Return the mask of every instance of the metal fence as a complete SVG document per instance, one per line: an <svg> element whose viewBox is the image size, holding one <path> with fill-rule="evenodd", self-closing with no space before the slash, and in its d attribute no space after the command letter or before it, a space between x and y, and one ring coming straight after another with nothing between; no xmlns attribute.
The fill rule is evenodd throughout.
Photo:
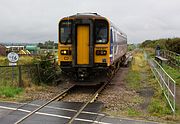
<svg viewBox="0 0 180 124"><path fill-rule="evenodd" d="M179 71L180 67L180 54L167 50L161 50L161 56L168 59L169 64L174 67L176 67Z"/></svg>
<svg viewBox="0 0 180 124"><path fill-rule="evenodd" d="M166 72L161 66L158 62L153 59L151 59L150 58L149 63L151 67L151 69L153 72L160 85L167 100L173 112L174 114L175 112L175 110L176 106L175 108L176 96L176 83Z"/></svg>
<svg viewBox="0 0 180 124"><path fill-rule="evenodd" d="M38 73L38 65L34 64L35 65L24 65L8 66L0 66L0 85L5 86L13 86L18 87L16 86L20 87L29 86L33 83L38 83L39 81L38 76L39 78Z"/></svg>

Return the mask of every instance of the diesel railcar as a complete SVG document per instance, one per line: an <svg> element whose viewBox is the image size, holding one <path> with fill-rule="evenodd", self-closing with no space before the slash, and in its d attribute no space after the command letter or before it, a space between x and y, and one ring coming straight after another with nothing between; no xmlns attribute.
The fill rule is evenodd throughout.
<svg viewBox="0 0 180 124"><path fill-rule="evenodd" d="M126 34L119 30L114 24L110 22L110 20L95 13L78 13L78 14L62 18L59 23L59 32L58 39L59 37L58 48L58 63L60 66L63 73L68 75L76 80L85 80L89 77L90 78L101 73L106 72L115 68L122 62L125 57L127 50L127 38Z"/></svg>

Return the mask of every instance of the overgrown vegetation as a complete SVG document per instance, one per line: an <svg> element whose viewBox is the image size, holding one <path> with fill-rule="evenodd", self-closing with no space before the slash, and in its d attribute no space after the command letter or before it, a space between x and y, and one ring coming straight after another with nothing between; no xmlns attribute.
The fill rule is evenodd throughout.
<svg viewBox="0 0 180 124"><path fill-rule="evenodd" d="M133 59L131 69L130 69L128 74L126 78L127 82L128 82L128 86L133 89L136 89L137 90L141 88L141 71L140 73L142 66L146 66L144 65L146 64L144 60L142 60L143 58L143 54L139 53L136 53L136 54Z"/></svg>
<svg viewBox="0 0 180 124"><path fill-rule="evenodd" d="M22 92L24 90L21 88L14 87L6 86L1 86L0 89L0 97L14 97Z"/></svg>
<svg viewBox="0 0 180 124"><path fill-rule="evenodd" d="M18 65L25 65L30 64L34 64L35 61L37 61L37 58L32 56L20 56L19 60L18 61ZM9 60L6 58L8 57L0 56L0 66L5 66L9 65Z"/></svg>
<svg viewBox="0 0 180 124"><path fill-rule="evenodd" d="M130 51L134 50L137 46L134 44L128 44L128 51Z"/></svg>
<svg viewBox="0 0 180 124"><path fill-rule="evenodd" d="M147 78L147 79L149 86L153 87L154 91L154 93L153 98L152 98L150 103L147 109L148 109L148 111L151 115L156 116L162 117L163 116L171 115L173 114L168 103L167 102L163 93L163 89L162 91L159 84L152 73L150 72Z"/></svg>
<svg viewBox="0 0 180 124"><path fill-rule="evenodd" d="M38 43L38 47L40 47L42 49L54 49L52 48L58 49L58 43L54 43L54 41L52 41L48 40L50 41L45 41L45 43Z"/></svg>
<svg viewBox="0 0 180 124"><path fill-rule="evenodd" d="M133 70L129 71L129 72L126 79L128 83L128 86L133 89L137 89L135 90L140 89L140 78L141 80L140 73L138 71L134 71Z"/></svg>
<svg viewBox="0 0 180 124"><path fill-rule="evenodd" d="M56 61L53 60L54 56L53 56L49 54L45 56L34 56L36 57L28 56L20 56L20 58L18 62L18 65L22 65L20 71L21 69L21 77L24 89L31 86L36 87L38 87L37 84L39 85L41 80L41 85L48 84L53 84L51 83L55 80L55 76L57 76L57 70L59 69ZM9 97L13 97L19 94L22 90L22 89L17 87L19 87L19 67L17 66L13 67L0 67L0 99L5 99ZM0 57L0 66L8 66L9 64L9 62L7 58L5 57ZM50 59L49 61L45 61L48 59Z"/></svg>
<svg viewBox="0 0 180 124"><path fill-rule="evenodd" d="M162 66L165 71L176 81L177 85L180 85L180 71L176 68L172 67L167 63L163 63ZM148 57L150 58L154 58L155 56L155 54L154 49L150 48L145 48L144 50L145 50L147 54L148 52Z"/></svg>
<svg viewBox="0 0 180 124"><path fill-rule="evenodd" d="M57 77L61 72L59 66L57 64L55 57L55 55L49 54L48 54L44 56L41 56L41 60L39 64L40 70L39 69L40 73L39 71L41 79L41 80L43 83L50 84L55 81Z"/></svg>
<svg viewBox="0 0 180 124"><path fill-rule="evenodd" d="M158 98L153 98L151 101L150 106L149 104L148 110L153 116L157 116L168 115L172 114L172 112L169 107L168 107L166 102L162 102L162 100Z"/></svg>
<svg viewBox="0 0 180 124"><path fill-rule="evenodd" d="M131 89L132 90L136 90L134 91L139 92L140 96L142 96L143 100L139 105L139 107L131 108L128 109L127 112L129 116L133 116L150 117L156 117L163 118L167 116L173 116L172 112L164 96L159 84L155 78L148 64L144 54L142 50L139 50L138 52L134 54L134 56L131 67L130 66L129 72L126 78L127 83L127 87ZM141 109L141 105L146 106L145 108Z"/></svg>
<svg viewBox="0 0 180 124"><path fill-rule="evenodd" d="M128 115L131 116L137 116L141 115L140 111L137 110L133 108L128 108Z"/></svg>
<svg viewBox="0 0 180 124"><path fill-rule="evenodd" d="M180 85L180 71L165 64L163 64L163 67L166 72L175 80L177 85Z"/></svg>
<svg viewBox="0 0 180 124"><path fill-rule="evenodd" d="M166 49L180 54L180 38L168 38L166 39L151 40L148 40L144 41L141 45L141 47L146 48L144 47L149 48L154 48L155 49L157 45L160 45L161 49Z"/></svg>
<svg viewBox="0 0 180 124"><path fill-rule="evenodd" d="M36 72L37 72L36 65L35 67L34 63L38 62L38 59L34 57L28 56L20 56L19 60L17 64L20 65L24 65L26 66L21 66L21 74L23 85L24 87L29 86L31 85L29 84L35 83L35 85L38 80L37 81L37 76L38 76ZM0 86L3 86L18 87L19 83L19 67L17 66L13 67L0 67L0 74L1 72L0 79ZM9 61L8 61L7 57L0 57L0 66L7 66L9 65Z"/></svg>

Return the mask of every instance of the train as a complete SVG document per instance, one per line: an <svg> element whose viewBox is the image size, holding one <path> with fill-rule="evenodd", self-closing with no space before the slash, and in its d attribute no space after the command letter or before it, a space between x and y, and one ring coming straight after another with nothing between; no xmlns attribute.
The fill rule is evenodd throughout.
<svg viewBox="0 0 180 124"><path fill-rule="evenodd" d="M127 35L124 33L107 18L100 15L96 13L77 13L77 14L69 16L63 18L59 21L58 34L58 63L62 71L62 73L68 75L69 78L73 78L74 80L83 81L94 78L94 77L99 75L103 73L107 73L106 74L119 67L121 63L125 60L125 56L127 52Z"/></svg>

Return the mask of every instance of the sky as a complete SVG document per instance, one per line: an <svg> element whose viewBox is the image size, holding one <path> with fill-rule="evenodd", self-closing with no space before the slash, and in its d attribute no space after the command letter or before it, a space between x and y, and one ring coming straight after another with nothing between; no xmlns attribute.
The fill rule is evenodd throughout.
<svg viewBox="0 0 180 124"><path fill-rule="evenodd" d="M88 12L95 12L109 19L124 32L127 34L129 44L130 43L139 43L145 40L150 40L163 38L167 38L180 37L180 0L0 0L0 42L16 42L35 43L42 42L50 40L57 42L58 40L58 23L61 18L79 13Z"/></svg>

